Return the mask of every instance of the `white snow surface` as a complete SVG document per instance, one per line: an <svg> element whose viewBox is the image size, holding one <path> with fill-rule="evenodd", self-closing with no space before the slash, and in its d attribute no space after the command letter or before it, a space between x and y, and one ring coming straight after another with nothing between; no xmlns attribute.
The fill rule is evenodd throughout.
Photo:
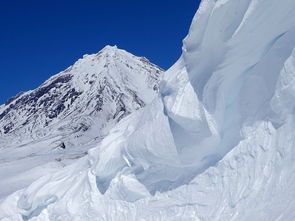
<svg viewBox="0 0 295 221"><path fill-rule="evenodd" d="M137 111L120 121L103 140L100 144L88 151L88 155L55 173L49 173L33 183L27 188L18 191L6 198L0 205L0 221L16 220L64 220L178 220L255 221L268 220L278 221L295 220L295 48L295 0L203 0L193 21L188 35L184 41L183 54L176 64L166 72L160 84L160 95L144 108Z"/></svg>

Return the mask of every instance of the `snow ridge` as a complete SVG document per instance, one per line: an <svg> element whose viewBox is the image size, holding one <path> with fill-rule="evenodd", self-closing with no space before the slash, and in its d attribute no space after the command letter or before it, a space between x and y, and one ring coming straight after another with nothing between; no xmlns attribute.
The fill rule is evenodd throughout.
<svg viewBox="0 0 295 221"><path fill-rule="evenodd" d="M278 1L274 0L203 0L193 21L188 35L184 41L183 54L176 64L165 73L159 87L160 95L144 108L126 117L115 126L100 144L88 151L88 155L63 170L41 178L30 186L11 195L1 205L0 218L4 220L172 220L237 220L295 220L295 195L294 178L295 138L295 88L294 84L295 68L295 2L291 0Z"/></svg>

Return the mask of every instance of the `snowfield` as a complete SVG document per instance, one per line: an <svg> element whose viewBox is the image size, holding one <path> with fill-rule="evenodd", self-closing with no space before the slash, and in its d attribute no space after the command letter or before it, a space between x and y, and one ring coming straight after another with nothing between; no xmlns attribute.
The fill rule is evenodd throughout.
<svg viewBox="0 0 295 221"><path fill-rule="evenodd" d="M101 142L87 152L89 153L70 165L62 168L55 172L49 172L26 188L15 192L4 199L0 205L0 221L50 221L85 220L94 221L141 220L252 221L290 221L295 220L295 47L295 0L203 0L194 18L188 35L184 41L182 57L164 75L159 85L159 94L143 108L134 112L115 125Z"/></svg>

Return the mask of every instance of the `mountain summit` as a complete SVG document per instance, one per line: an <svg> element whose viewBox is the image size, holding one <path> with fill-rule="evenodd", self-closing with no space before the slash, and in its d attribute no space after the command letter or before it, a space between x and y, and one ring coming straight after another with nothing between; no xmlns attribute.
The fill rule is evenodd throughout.
<svg viewBox="0 0 295 221"><path fill-rule="evenodd" d="M1 107L0 118L1 129L0 130L1 146L20 144L30 140L35 140L48 134L52 134L54 129L58 129L59 135L67 129L61 126L67 121L66 125L71 125L72 130L76 131L91 126L86 124L90 122L79 122L81 118L98 115L99 120L102 126L111 118L119 120L133 111L143 106L154 98L158 83L160 74L163 70L149 62L146 58L133 56L127 52L116 47L107 46L98 53L91 55L84 55L83 59L79 59L75 64L64 71L52 77L36 89L25 93L21 93L10 99ZM108 113L101 113L107 108ZM14 138L11 143L11 136ZM59 128L56 124L60 124ZM5 143L7 139L9 142Z"/></svg>
<svg viewBox="0 0 295 221"><path fill-rule="evenodd" d="M114 46L106 46L98 54L85 55L72 66L52 77L36 89L18 95L6 101L4 105L0 106L0 172L1 176L0 187L0 197L7 192L24 186L40 173L31 170L54 161L58 165L63 165L84 155L89 148L101 141L108 133L110 129L122 119L131 113L143 107L157 95L159 78L163 70L143 57L137 57Z"/></svg>

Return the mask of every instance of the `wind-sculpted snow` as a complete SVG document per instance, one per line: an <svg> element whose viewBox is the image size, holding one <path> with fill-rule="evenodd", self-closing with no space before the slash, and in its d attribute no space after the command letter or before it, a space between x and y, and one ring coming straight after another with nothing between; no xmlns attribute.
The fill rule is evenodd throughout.
<svg viewBox="0 0 295 221"><path fill-rule="evenodd" d="M169 220L223 220L227 221L256 220L295 220L295 118L295 2L291 0L203 0L193 21L188 35L184 41L183 54L176 64L165 73L160 85L160 94L151 104L123 119L98 146L88 151L87 155L74 164L56 173L44 177L35 182L29 187L15 193L2 202L0 216L4 220Z"/></svg>

